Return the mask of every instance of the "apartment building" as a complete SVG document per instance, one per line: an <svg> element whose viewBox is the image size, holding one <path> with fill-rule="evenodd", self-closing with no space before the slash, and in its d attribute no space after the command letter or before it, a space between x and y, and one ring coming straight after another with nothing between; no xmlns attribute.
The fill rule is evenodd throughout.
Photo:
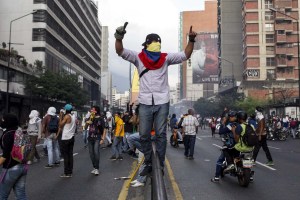
<svg viewBox="0 0 300 200"><path fill-rule="evenodd" d="M299 15L298 0L260 0L256 1L248 0L243 0L241 13L242 15L242 38L243 48L242 52L243 64L243 80L239 90L247 96L263 99L268 99L279 100L284 103L296 100L297 96L299 99L299 59L299 52L298 48L299 42L299 30L298 23Z"/></svg>
<svg viewBox="0 0 300 200"><path fill-rule="evenodd" d="M48 69L54 72L59 73L63 71L72 74L76 74L83 87L88 93L91 101L99 105L100 101L100 91L101 37L102 33L101 26L98 19L98 8L96 4L93 0L68 0L64 1L54 0L28 0L24 1L14 0L2 0L0 8L0 41L8 43L10 32L11 34L11 45L14 50L17 50L19 55L26 59L28 63L32 64L37 60L42 61L44 66ZM34 11L38 11L31 15L18 20L18 18ZM4 67L1 67L0 76L5 73ZM11 65L12 70L15 70L18 74L18 69ZM15 43L23 43L19 46ZM22 74L20 74L20 79L22 79Z"/></svg>

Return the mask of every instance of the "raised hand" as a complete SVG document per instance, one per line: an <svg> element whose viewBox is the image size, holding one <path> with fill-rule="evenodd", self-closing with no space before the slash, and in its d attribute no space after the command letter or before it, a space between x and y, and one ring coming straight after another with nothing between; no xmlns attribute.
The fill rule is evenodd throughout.
<svg viewBox="0 0 300 200"><path fill-rule="evenodd" d="M189 41L191 42L195 42L195 38L197 34L197 33L192 30L192 26L190 26L189 37Z"/></svg>
<svg viewBox="0 0 300 200"><path fill-rule="evenodd" d="M116 39L122 40L123 39L125 34L126 34L126 30L125 30L128 24L128 22L125 22L124 25L117 28L115 34L114 35Z"/></svg>

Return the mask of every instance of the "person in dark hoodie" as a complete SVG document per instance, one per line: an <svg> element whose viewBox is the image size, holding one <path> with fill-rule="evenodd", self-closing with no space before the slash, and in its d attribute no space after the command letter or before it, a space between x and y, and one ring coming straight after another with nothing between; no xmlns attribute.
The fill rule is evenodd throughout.
<svg viewBox="0 0 300 200"><path fill-rule="evenodd" d="M127 21L123 26L117 28L114 35L116 39L115 44L116 53L124 59L135 65L139 74L140 87L138 100L139 102L139 132L141 137L142 151L145 157L145 167L140 175L148 175L152 172L151 159L152 147L151 142L155 140L156 148L160 161L161 168L164 164L167 141L166 135L167 123L169 112L169 97L168 72L168 66L170 65L179 64L189 59L193 51L196 34L193 30L191 25L188 35L187 45L184 51L176 53L161 53L161 39L159 35L154 33L147 35L145 42L142 44L143 48L140 53L124 48L122 41L126 32ZM151 130L154 123L155 130L155 136L151 136Z"/></svg>
<svg viewBox="0 0 300 200"><path fill-rule="evenodd" d="M13 188L16 198L17 199L27 199L25 189L27 172L27 168L25 164L22 164L11 157L11 152L13 147L14 141L14 134L18 127L19 123L18 119L15 115L11 114L5 114L1 121L1 128L6 130L2 133L0 145L3 152L2 156L0 158L0 165L3 166L0 177L0 199L8 199L10 193Z"/></svg>

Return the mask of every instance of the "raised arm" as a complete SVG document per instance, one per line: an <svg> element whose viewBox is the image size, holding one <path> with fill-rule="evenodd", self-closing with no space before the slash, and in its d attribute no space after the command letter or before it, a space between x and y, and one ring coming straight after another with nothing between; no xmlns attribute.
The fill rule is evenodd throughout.
<svg viewBox="0 0 300 200"><path fill-rule="evenodd" d="M189 40L187 45L185 49L185 54L187 58L188 59L189 59L193 51L194 46L195 38L197 34L192 30L192 26L190 27L189 36Z"/></svg>
<svg viewBox="0 0 300 200"><path fill-rule="evenodd" d="M121 26L117 28L115 33L114 35L116 39L115 44L116 53L120 56L122 54L123 50L123 46L122 39L123 39L126 32L126 30L125 30L128 23L129 22L125 22L124 25L125 26Z"/></svg>

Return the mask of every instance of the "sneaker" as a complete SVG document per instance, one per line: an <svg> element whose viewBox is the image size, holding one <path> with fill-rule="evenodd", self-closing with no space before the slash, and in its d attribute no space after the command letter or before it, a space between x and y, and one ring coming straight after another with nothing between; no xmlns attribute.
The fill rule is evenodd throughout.
<svg viewBox="0 0 300 200"><path fill-rule="evenodd" d="M99 170L97 169L95 169L94 173L97 177L99 174Z"/></svg>
<svg viewBox="0 0 300 200"><path fill-rule="evenodd" d="M225 168L224 171L229 171L233 169L234 169L234 164L229 164L231 165L227 166L226 170Z"/></svg>
<svg viewBox="0 0 300 200"><path fill-rule="evenodd" d="M137 179L133 181L129 184L133 185L137 183L138 182L139 182Z"/></svg>
<svg viewBox="0 0 300 200"><path fill-rule="evenodd" d="M119 160L123 160L123 158L124 157L120 156L116 159Z"/></svg>
<svg viewBox="0 0 300 200"><path fill-rule="evenodd" d="M91 174L95 174L95 170L96 170L98 169L93 169L91 172Z"/></svg>
<svg viewBox="0 0 300 200"><path fill-rule="evenodd" d="M274 166L274 165L273 161L269 161L265 164L268 166Z"/></svg>
<svg viewBox="0 0 300 200"><path fill-rule="evenodd" d="M50 165L48 164L44 167L47 168L53 168L53 165Z"/></svg>
<svg viewBox="0 0 300 200"><path fill-rule="evenodd" d="M130 186L135 187L140 187L144 186L144 183L142 183L138 181L134 184Z"/></svg>
<svg viewBox="0 0 300 200"><path fill-rule="evenodd" d="M110 160L117 160L116 156L112 156L111 155Z"/></svg>
<svg viewBox="0 0 300 200"><path fill-rule="evenodd" d="M152 166L150 165L146 165L142 171L140 172L140 176L144 176L149 175L152 171Z"/></svg>
<svg viewBox="0 0 300 200"><path fill-rule="evenodd" d="M56 162L55 161L54 166L60 166L60 162L58 162L60 161Z"/></svg>
<svg viewBox="0 0 300 200"><path fill-rule="evenodd" d="M194 160L194 157L193 156L189 156L188 159L190 160Z"/></svg>
<svg viewBox="0 0 300 200"><path fill-rule="evenodd" d="M60 177L63 178L71 178L72 176L72 174L61 174Z"/></svg>
<svg viewBox="0 0 300 200"><path fill-rule="evenodd" d="M27 165L31 165L32 163L32 161L27 161Z"/></svg>
<svg viewBox="0 0 300 200"><path fill-rule="evenodd" d="M113 146L112 145L112 143L110 143L106 146L109 147Z"/></svg>
<svg viewBox="0 0 300 200"><path fill-rule="evenodd" d="M211 180L211 182L216 182L214 183L219 182L220 179L217 177L213 177Z"/></svg>

